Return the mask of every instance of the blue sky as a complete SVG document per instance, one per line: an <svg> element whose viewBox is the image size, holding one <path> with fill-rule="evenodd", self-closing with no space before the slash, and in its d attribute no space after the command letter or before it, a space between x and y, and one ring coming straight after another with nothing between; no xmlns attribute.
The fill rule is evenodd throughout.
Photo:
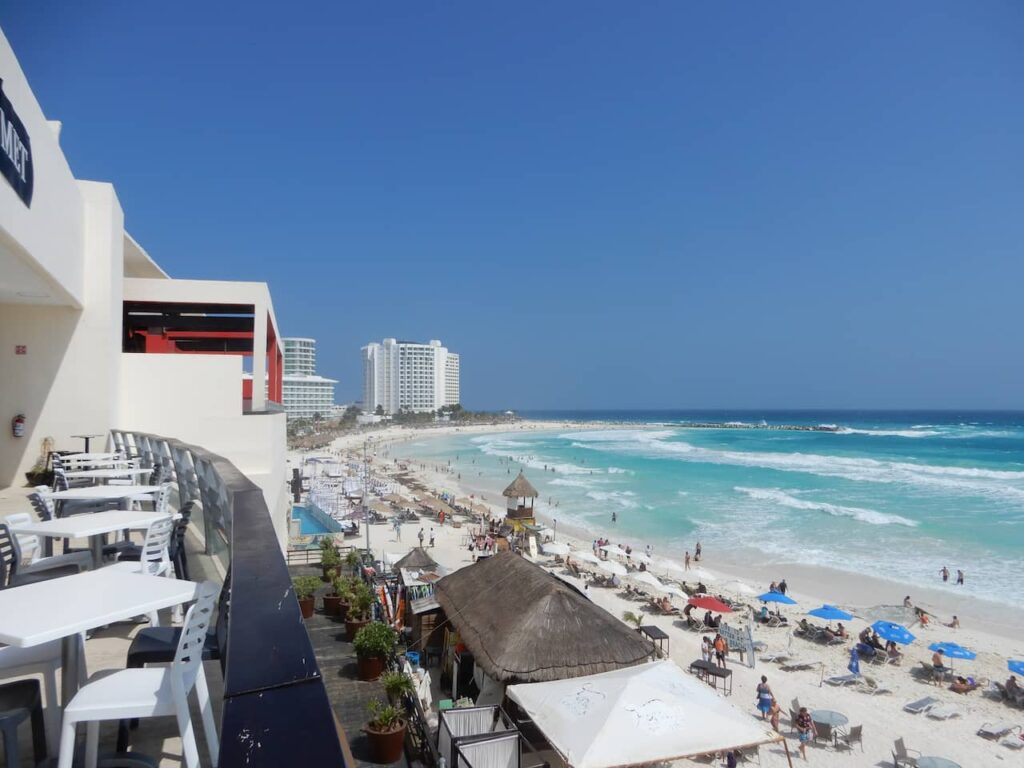
<svg viewBox="0 0 1024 768"><path fill-rule="evenodd" d="M174 277L267 280L284 334L317 337L321 372L341 379L339 402L360 397L360 345L387 336L441 339L463 356L463 403L468 407L1024 407L1021 292L1024 281L1024 5L1016 2L800 3L587 2L556 3L98 3L6 3L0 21L48 115L65 123L61 141L77 176L116 184L130 231Z"/></svg>

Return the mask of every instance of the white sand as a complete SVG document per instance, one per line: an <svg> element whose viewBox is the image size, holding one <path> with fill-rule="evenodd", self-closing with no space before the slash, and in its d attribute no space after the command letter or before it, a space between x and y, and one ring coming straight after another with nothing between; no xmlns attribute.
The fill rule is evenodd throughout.
<svg viewBox="0 0 1024 768"><path fill-rule="evenodd" d="M976 660L954 662L957 673L1003 682L1007 678L1006 659L1024 657L1024 642L1020 635L1020 616L1003 608L1002 615L991 616L991 609L977 611L968 601L953 603L946 593L914 591L915 601L942 617L959 614L963 628L911 626L918 639L907 649L902 667L862 665L862 672L875 677L891 694L870 696L851 687L837 688L821 682L823 677L846 674L850 646L827 647L791 636L791 629L755 628L755 639L766 642L770 651L783 651L791 641L794 656L820 664L815 670L786 672L774 664L757 661L756 670L739 664L734 654L728 665L734 670L732 703L755 718L755 687L764 673L783 710L781 725L796 763L801 762L786 712L793 697L811 709L830 709L845 713L852 725L864 725L864 754L855 746L853 755L820 746L808 747L809 762L824 766L891 765L892 740L902 736L909 748L950 759L965 767L1007 764L1024 765L1024 754L975 735L982 722L1006 721L1018 725L1024 723L1024 712L983 696L981 688L965 696L921 681L910 670L932 657L926 645L939 640L951 640L979 652ZM843 601L842 606L856 616L848 625L855 635L863 626L866 606L898 603L908 589L880 580L855 579L838 571L787 564L783 575L798 588L790 593L800 604L783 611L793 621L827 599ZM444 427L433 430L390 428L373 433L381 457L376 462L377 477L393 466L392 458L401 457L401 441L461 432L509 431L504 427ZM760 593L777 573L759 573L755 568L715 561L714 552L706 552L700 567L715 579L706 583L713 594L723 580L739 578ZM437 543L431 555L449 569L470 565L472 556L467 549L467 528L433 526ZM672 618L645 614L645 623L656 624L670 634L671 658L684 668L699 655L700 636L674 625ZM371 526L370 533L373 550L400 554L415 544L420 526L429 535L431 525L404 524L399 542L390 526ZM962 714L945 722L904 712L903 704L929 695L958 707ZM617 590L594 588L588 592L594 602L620 618L625 610L639 611L641 604L622 597ZM459 484L451 475L420 471L418 475L426 485L466 495L482 490ZM762 747L761 764L769 768L787 765L781 746ZM338 439L331 450L344 453L362 445L366 435L356 434ZM559 523L557 539L589 551L590 546ZM569 425L546 423L517 423L516 429L560 429ZM636 547L642 548L642 542L626 541ZM497 497L488 487L487 499Z"/></svg>

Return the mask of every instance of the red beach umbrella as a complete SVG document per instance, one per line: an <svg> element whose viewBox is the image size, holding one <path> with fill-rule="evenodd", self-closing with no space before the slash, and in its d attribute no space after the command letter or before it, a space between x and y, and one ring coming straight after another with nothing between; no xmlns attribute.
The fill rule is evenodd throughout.
<svg viewBox="0 0 1024 768"><path fill-rule="evenodd" d="M706 596L691 597L688 601L688 604L701 609L721 613L725 613L732 612L732 608L714 597Z"/></svg>

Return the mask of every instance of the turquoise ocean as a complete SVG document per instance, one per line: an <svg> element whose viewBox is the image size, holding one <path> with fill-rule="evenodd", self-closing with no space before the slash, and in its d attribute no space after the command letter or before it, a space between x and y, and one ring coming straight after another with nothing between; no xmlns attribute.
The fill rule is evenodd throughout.
<svg viewBox="0 0 1024 768"><path fill-rule="evenodd" d="M522 467L541 495L541 512L592 534L652 543L663 552L681 552L700 540L707 551L728 552L747 563L796 562L873 575L910 585L949 589L1019 606L1024 598L1024 413L764 411L557 412L523 413L527 418L580 421L579 427L532 433L523 431L417 440L396 450L397 454L450 466L468 482L497 487ZM942 566L966 571L965 586L943 585L937 573ZM768 430L759 425L835 426L836 432ZM730 429L693 429L688 423L730 423ZM616 422L617 429L586 425L588 421Z"/></svg>

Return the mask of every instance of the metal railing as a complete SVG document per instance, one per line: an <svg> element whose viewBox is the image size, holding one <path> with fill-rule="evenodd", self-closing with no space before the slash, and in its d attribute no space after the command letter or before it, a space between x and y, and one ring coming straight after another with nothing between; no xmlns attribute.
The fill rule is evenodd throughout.
<svg viewBox="0 0 1024 768"><path fill-rule="evenodd" d="M225 588L230 590L226 626L226 645L221 654L224 681L219 768L254 768L296 765L338 768L345 764L334 715L292 587L285 560L262 490L225 458L181 441L144 433L115 430L111 433L115 448L139 459L144 467L161 465L177 486L178 506L194 501L193 519L206 554L215 559L225 575Z"/></svg>

